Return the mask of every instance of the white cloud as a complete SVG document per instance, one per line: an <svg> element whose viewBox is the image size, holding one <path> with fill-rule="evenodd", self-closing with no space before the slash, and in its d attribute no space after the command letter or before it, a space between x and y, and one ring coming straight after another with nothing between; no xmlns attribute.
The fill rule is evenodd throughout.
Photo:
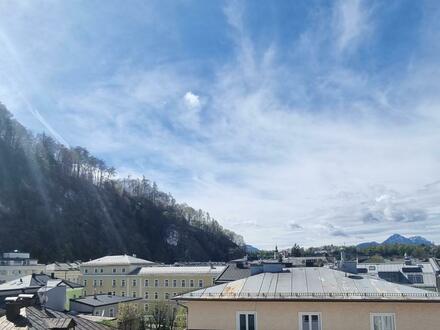
<svg viewBox="0 0 440 330"><path fill-rule="evenodd" d="M190 91L189 91L187 92L186 92L183 98L186 106L189 109L195 109L199 108L201 104L200 101L200 97Z"/></svg>

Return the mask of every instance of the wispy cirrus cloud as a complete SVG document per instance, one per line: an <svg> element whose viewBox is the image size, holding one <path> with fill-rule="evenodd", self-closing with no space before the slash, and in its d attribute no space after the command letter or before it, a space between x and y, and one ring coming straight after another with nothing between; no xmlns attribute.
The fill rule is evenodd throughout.
<svg viewBox="0 0 440 330"><path fill-rule="evenodd" d="M43 104L42 116L72 144L85 146L119 169L121 174L146 175L182 201L207 210L224 225L244 235L247 241L260 247L287 246L297 243L308 245L356 242L360 239L379 240L396 231L405 234L422 234L433 240L440 238L438 173L440 157L435 151L440 141L437 83L438 49L429 48L439 33L431 12L420 10L420 20L410 23L421 32L413 37L419 47L409 50L405 45L406 31L395 30L392 47L401 51L395 55L388 47L386 16L372 4L359 1L324 4L290 4L297 13L293 20L279 4L266 4L263 11L253 2L228 2L226 6L204 4L196 18L189 14L196 9L190 2L183 4L181 13L153 1L149 5L133 2L116 21L117 6L112 5L101 15L81 3L71 8L72 16L63 16L67 9L61 2L54 11L66 20L66 27L58 31L59 19L44 10L14 7L14 28L7 20L0 24L0 31L14 39L28 75L39 82L43 96L34 94L19 78L17 84L0 83L0 97L24 123L32 123L12 96L17 88L27 91L32 104ZM33 13L42 24L36 30L52 30L45 45L25 35L32 27L24 18L26 13ZM0 54L0 72L12 73L8 54ZM58 40L68 40L70 49L79 56L70 56L57 48ZM68 64L53 68L48 63L62 63L66 57ZM136 12L146 20L129 19ZM210 26L209 31L201 30L197 24ZM104 32L100 28L110 22L112 26ZM99 25L91 25L94 17L99 17ZM390 10L386 15L404 15ZM77 30L85 21L87 30ZM113 46L116 39L122 47ZM387 56L396 56L393 63Z"/></svg>

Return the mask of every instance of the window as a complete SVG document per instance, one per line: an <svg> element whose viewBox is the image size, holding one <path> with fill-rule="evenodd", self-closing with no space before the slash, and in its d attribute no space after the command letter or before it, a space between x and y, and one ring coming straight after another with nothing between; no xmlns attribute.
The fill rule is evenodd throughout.
<svg viewBox="0 0 440 330"><path fill-rule="evenodd" d="M85 278L83 281L84 286L87 286L87 281Z"/></svg>
<svg viewBox="0 0 440 330"><path fill-rule="evenodd" d="M96 267L94 270L94 273L98 273L98 269Z"/></svg>
<svg viewBox="0 0 440 330"><path fill-rule="evenodd" d="M114 292L113 290L112 295L115 296L115 291Z"/></svg>
<svg viewBox="0 0 440 330"><path fill-rule="evenodd" d="M203 286L203 281L201 278L198 282L199 289L200 288L204 287Z"/></svg>
<svg viewBox="0 0 440 330"><path fill-rule="evenodd" d="M125 287L125 280L121 280L121 287Z"/></svg>
<svg viewBox="0 0 440 330"><path fill-rule="evenodd" d="M370 271L375 271L376 269L376 267L374 266L369 266L368 269Z"/></svg>
<svg viewBox="0 0 440 330"><path fill-rule="evenodd" d="M145 299L147 299L148 301L149 297L149 292L145 292Z"/></svg>
<svg viewBox="0 0 440 330"><path fill-rule="evenodd" d="M255 330L257 329L256 320L256 312L237 312L237 321L236 319L237 326L237 330Z"/></svg>
<svg viewBox="0 0 440 330"><path fill-rule="evenodd" d="M190 281L190 287L194 287L194 281L192 278Z"/></svg>
<svg viewBox="0 0 440 330"><path fill-rule="evenodd" d="M132 293L132 297L135 298L136 298L136 293L134 290Z"/></svg>
<svg viewBox="0 0 440 330"><path fill-rule="evenodd" d="M123 297L125 297L125 292L123 290L121 293L122 298Z"/></svg>
<svg viewBox="0 0 440 330"><path fill-rule="evenodd" d="M99 286L102 287L103 285L103 280L99 280Z"/></svg>
<svg viewBox="0 0 440 330"><path fill-rule="evenodd" d="M169 293L165 293L164 298L165 296L165 300L171 299L170 298L170 297Z"/></svg>
<svg viewBox="0 0 440 330"><path fill-rule="evenodd" d="M173 294L173 297L177 296L177 293L175 291Z"/></svg>
<svg viewBox="0 0 440 330"><path fill-rule="evenodd" d="M154 296L154 300L155 298L157 301L158 297L158 292L155 292Z"/></svg>
<svg viewBox="0 0 440 330"><path fill-rule="evenodd" d="M322 329L321 318L321 314L319 313L299 313L299 329L302 330L320 330Z"/></svg>
<svg viewBox="0 0 440 330"><path fill-rule="evenodd" d="M132 285L134 288L137 284L137 283L136 279L133 279L132 281Z"/></svg>
<svg viewBox="0 0 440 330"><path fill-rule="evenodd" d="M182 280L181 281L181 287L185 287L186 285L186 283L184 279Z"/></svg>
<svg viewBox="0 0 440 330"><path fill-rule="evenodd" d="M100 273L103 273L103 268L101 268L100 271Z"/></svg>
<svg viewBox="0 0 440 330"><path fill-rule="evenodd" d="M159 280L157 279L154 280L154 285L155 287L159 287Z"/></svg>
<svg viewBox="0 0 440 330"><path fill-rule="evenodd" d="M87 274L88 273L88 269L86 269L88 268L84 269L84 273Z"/></svg>
<svg viewBox="0 0 440 330"><path fill-rule="evenodd" d="M212 283L214 286L216 278L214 276L212 279Z"/></svg>
<svg viewBox="0 0 440 330"><path fill-rule="evenodd" d="M114 278L112 281L112 286L115 287L116 285L116 281Z"/></svg>
<svg viewBox="0 0 440 330"><path fill-rule="evenodd" d="M144 311L147 312L148 312L149 308L149 305L148 304L144 304Z"/></svg>
<svg viewBox="0 0 440 330"><path fill-rule="evenodd" d="M149 286L149 280L147 279L145 279L144 286L147 287Z"/></svg>
<svg viewBox="0 0 440 330"><path fill-rule="evenodd" d="M109 311L109 317L114 317L114 308L110 308Z"/></svg>
<svg viewBox="0 0 440 330"><path fill-rule="evenodd" d="M164 281L164 286L167 287L169 286L169 281L170 280L166 279Z"/></svg>
<svg viewBox="0 0 440 330"><path fill-rule="evenodd" d="M93 280L93 287L96 287L97 285L97 280L95 280L97 279Z"/></svg>
<svg viewBox="0 0 440 330"><path fill-rule="evenodd" d="M173 287L177 287L177 280L174 279L173 282Z"/></svg>
<svg viewBox="0 0 440 330"><path fill-rule="evenodd" d="M370 314L370 320L371 330L394 330L396 329L395 324L395 315L391 313L373 313L375 314Z"/></svg>
<svg viewBox="0 0 440 330"><path fill-rule="evenodd" d="M114 273L116 273L116 268L113 268L112 271Z"/></svg>
<svg viewBox="0 0 440 330"><path fill-rule="evenodd" d="M123 268L121 269L122 273L125 273L125 268Z"/></svg>

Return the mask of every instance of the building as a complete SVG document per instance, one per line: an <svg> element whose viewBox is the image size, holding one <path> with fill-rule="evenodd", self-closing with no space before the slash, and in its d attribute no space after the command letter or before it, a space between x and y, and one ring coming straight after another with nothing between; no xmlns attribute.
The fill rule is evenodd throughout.
<svg viewBox="0 0 440 330"><path fill-rule="evenodd" d="M64 302L63 306L67 311L69 307L69 300L72 298L76 298L81 296L83 291L83 286L77 283L73 283L65 280L55 279L45 274L32 274L4 283L0 285L0 308L5 308L5 297L16 296L20 294L36 294L42 288L50 289L48 288L60 287L64 288L64 295L62 298ZM55 290L50 293L53 294Z"/></svg>
<svg viewBox="0 0 440 330"><path fill-rule="evenodd" d="M440 319L440 298L438 293L388 282L374 277L348 274L340 271L322 267L294 268L281 273L261 273L247 278L184 294L174 298L187 308L188 329L259 330L266 329L289 330L321 330L325 329L344 330L413 330L417 329L430 330L439 329Z"/></svg>
<svg viewBox="0 0 440 330"><path fill-rule="evenodd" d="M95 316L108 317L117 317L120 304L135 303L133 304L139 305L141 298L125 297L104 294L102 295L88 296L83 298L73 299L71 301L71 310L80 313L90 314Z"/></svg>
<svg viewBox="0 0 440 330"><path fill-rule="evenodd" d="M54 263L46 265L45 273L55 278L63 279L75 283L80 283L81 279L80 264L81 264L78 260L77 262L67 263L54 262Z"/></svg>
<svg viewBox="0 0 440 330"><path fill-rule="evenodd" d="M6 315L0 318L0 329L5 330L22 330L26 329L39 330L55 329L78 330L109 330L110 328L104 325L96 323L80 317L42 307L32 301L32 297L22 296L10 298L6 308Z"/></svg>
<svg viewBox="0 0 440 330"><path fill-rule="evenodd" d="M175 266L157 265L153 262L125 255L123 256L108 256L84 263L80 266L84 288L84 295L106 295L110 294L116 296L125 297L142 298L142 302L146 310L155 302L167 300L182 293L205 287L212 286L215 280L226 266L216 266L212 265L198 266Z"/></svg>
<svg viewBox="0 0 440 330"><path fill-rule="evenodd" d="M24 253L16 250L12 252L3 253L0 259L0 283L4 283L18 278L22 276L34 274L39 274L45 272L45 265L39 264L37 259L31 259L29 253Z"/></svg>
<svg viewBox="0 0 440 330"><path fill-rule="evenodd" d="M437 280L440 273L440 267L435 259L431 258L427 261L423 262L412 259L406 256L404 260L395 262L396 261L381 263L358 263L357 260L347 261L342 260L340 263L340 269L347 272L357 274L367 274L390 282L407 285L433 291L439 291Z"/></svg>

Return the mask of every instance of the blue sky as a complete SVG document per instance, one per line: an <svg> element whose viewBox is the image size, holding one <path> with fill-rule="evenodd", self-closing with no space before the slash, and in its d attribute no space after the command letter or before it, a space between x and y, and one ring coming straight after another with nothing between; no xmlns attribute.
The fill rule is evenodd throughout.
<svg viewBox="0 0 440 330"><path fill-rule="evenodd" d="M247 242L263 248L287 247L297 243L308 246L329 243L339 244L382 239L395 232L407 235L421 235L440 242L440 20L440 4L435 1L157 1L22 1L0 0L0 99L23 124L37 132L45 131L70 146L82 145L117 168L120 176L147 176L180 201L208 211L225 226L243 235Z"/></svg>

